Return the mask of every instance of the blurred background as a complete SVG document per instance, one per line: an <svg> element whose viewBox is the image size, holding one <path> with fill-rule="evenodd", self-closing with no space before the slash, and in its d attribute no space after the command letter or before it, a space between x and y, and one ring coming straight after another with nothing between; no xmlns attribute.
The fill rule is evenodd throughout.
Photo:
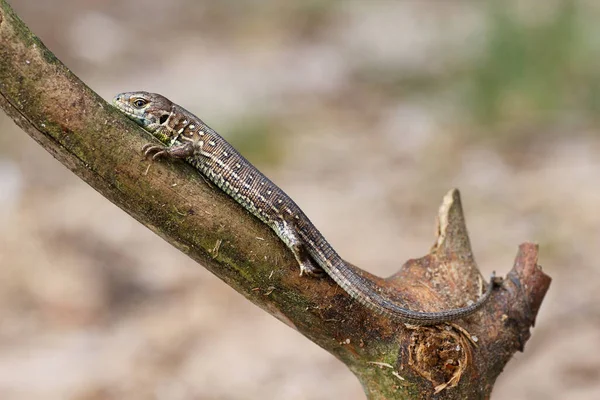
<svg viewBox="0 0 600 400"><path fill-rule="evenodd" d="M107 100L120 91L145 90L162 93L197 114L228 139L297 201L343 257L370 271L387 277L399 268L396 258L407 259L425 255L434 239L435 216L442 197L452 186L461 189L475 256L484 275L509 272L519 243L530 240L540 244L540 264L554 279L524 353L516 355L498 381L493 399L600 399L600 160L600 3L595 1L415 1L219 0L9 0L22 19L71 70ZM0 112L0 399L365 399L358 381L339 361L246 300L106 200L64 168Z"/></svg>

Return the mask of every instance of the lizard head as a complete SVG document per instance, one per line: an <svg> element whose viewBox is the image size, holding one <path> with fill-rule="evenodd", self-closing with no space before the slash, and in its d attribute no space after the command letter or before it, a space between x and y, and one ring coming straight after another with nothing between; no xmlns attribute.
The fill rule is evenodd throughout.
<svg viewBox="0 0 600 400"><path fill-rule="evenodd" d="M165 142L171 139L164 136L171 136L169 127L167 123L173 111L173 103L163 96L158 94L140 91L138 92L126 92L118 94L113 99L112 103L113 105L146 130L153 134L160 140Z"/></svg>

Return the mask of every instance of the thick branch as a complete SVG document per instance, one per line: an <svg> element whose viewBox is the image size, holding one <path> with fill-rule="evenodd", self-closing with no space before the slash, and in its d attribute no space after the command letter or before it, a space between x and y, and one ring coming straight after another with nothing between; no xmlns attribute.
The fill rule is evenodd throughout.
<svg viewBox="0 0 600 400"><path fill-rule="evenodd" d="M4 0L0 0L0 105L17 124L57 159L105 197L215 274L260 307L299 331L343 361L360 378L370 399L428 398L436 391L438 399L487 398L497 376L513 353L522 349L550 281L537 266L537 247L522 245L510 279L481 313L450 327L411 328L372 314L350 298L329 279L316 280L298 276L298 268L291 254L269 228L251 216L226 195L207 184L194 169L185 164L156 164L145 174L148 164L140 154L140 147L149 140L144 132L107 104L60 63L22 23ZM473 259L457 191L450 191L439 213L439 236L429 255L409 261L399 273L388 279L381 279L356 269L410 309L433 311L465 305L466 299L477 299L482 282Z"/></svg>

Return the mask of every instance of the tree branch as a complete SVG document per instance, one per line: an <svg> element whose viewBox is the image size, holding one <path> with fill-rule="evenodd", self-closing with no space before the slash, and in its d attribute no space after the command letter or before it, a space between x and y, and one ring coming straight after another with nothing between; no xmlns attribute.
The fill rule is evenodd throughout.
<svg viewBox="0 0 600 400"><path fill-rule="evenodd" d="M204 266L236 290L277 318L305 335L344 362L361 381L370 399L408 399L427 398L438 392L438 399L487 398L499 373L515 351L522 350L550 281L537 265L537 246L522 244L509 278L482 312L458 324L436 327L408 327L373 314L351 299L329 279L316 280L298 276L298 268L292 255L268 227L250 215L225 194L207 184L193 168L185 164L154 163L146 175L147 164L139 150L149 139L143 131L110 106L68 70L23 24L4 0L0 0L0 106L26 132L58 160L104 196L157 234ZM435 245L426 257L408 261L397 274L386 280L356 269L409 308L431 311L462 306L467 298L476 299L481 290L482 281L471 251L458 192L452 190L446 197L439 213L439 232Z"/></svg>

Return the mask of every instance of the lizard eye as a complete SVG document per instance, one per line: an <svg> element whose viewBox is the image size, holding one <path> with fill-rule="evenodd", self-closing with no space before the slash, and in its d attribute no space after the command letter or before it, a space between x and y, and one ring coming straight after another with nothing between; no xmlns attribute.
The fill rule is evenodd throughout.
<svg viewBox="0 0 600 400"><path fill-rule="evenodd" d="M139 98L132 101L133 106L137 108L141 108L145 106L148 102L148 101L141 98Z"/></svg>

